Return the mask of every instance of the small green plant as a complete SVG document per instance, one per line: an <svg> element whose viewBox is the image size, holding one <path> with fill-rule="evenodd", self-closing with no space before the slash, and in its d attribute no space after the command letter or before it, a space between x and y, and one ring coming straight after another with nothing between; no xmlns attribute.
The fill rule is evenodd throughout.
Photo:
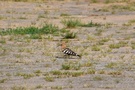
<svg viewBox="0 0 135 90"><path fill-rule="evenodd" d="M83 24L80 26L85 27L98 27L102 25L98 23L93 23L92 21L86 24Z"/></svg>
<svg viewBox="0 0 135 90"><path fill-rule="evenodd" d="M51 89L56 90L62 90L64 88L61 86L52 86Z"/></svg>
<svg viewBox="0 0 135 90"><path fill-rule="evenodd" d="M89 68L86 73L89 74L95 74L96 70L95 69L91 69Z"/></svg>
<svg viewBox="0 0 135 90"><path fill-rule="evenodd" d="M135 45L130 46L133 48L131 49L135 49Z"/></svg>
<svg viewBox="0 0 135 90"><path fill-rule="evenodd" d="M110 44L109 47L113 49L114 48L118 48L126 46L128 43L128 42L121 41L118 43L114 44Z"/></svg>
<svg viewBox="0 0 135 90"><path fill-rule="evenodd" d="M51 73L54 75L62 75L62 72L59 70L55 70L50 72Z"/></svg>
<svg viewBox="0 0 135 90"><path fill-rule="evenodd" d="M28 19L26 17L22 17L22 16L17 19Z"/></svg>
<svg viewBox="0 0 135 90"><path fill-rule="evenodd" d="M97 32L94 34L98 36L102 35L103 30L101 29L96 29Z"/></svg>
<svg viewBox="0 0 135 90"><path fill-rule="evenodd" d="M105 67L110 68L114 68L118 65L116 64L118 63L113 62L109 63L106 65L105 66Z"/></svg>
<svg viewBox="0 0 135 90"><path fill-rule="evenodd" d="M10 89L13 90L28 90L26 87L22 86L14 86Z"/></svg>
<svg viewBox="0 0 135 90"><path fill-rule="evenodd" d="M80 63L64 63L63 65L62 63L62 68L60 69L65 70L80 70L81 66Z"/></svg>
<svg viewBox="0 0 135 90"><path fill-rule="evenodd" d="M114 76L118 75L122 75L122 72L120 71L112 71L107 74L109 75L113 75Z"/></svg>
<svg viewBox="0 0 135 90"><path fill-rule="evenodd" d="M44 79L49 82L53 82L54 81L54 77L50 76L46 76Z"/></svg>
<svg viewBox="0 0 135 90"><path fill-rule="evenodd" d="M97 0L91 0L92 3L97 3Z"/></svg>
<svg viewBox="0 0 135 90"><path fill-rule="evenodd" d="M62 20L62 22L65 26L67 28L73 28L77 27L81 25L81 21L77 19L66 19Z"/></svg>
<svg viewBox="0 0 135 90"><path fill-rule="evenodd" d="M100 51L101 49L99 46L95 45L93 46L92 47L92 51Z"/></svg>
<svg viewBox="0 0 135 90"><path fill-rule="evenodd" d="M71 76L74 77L82 76L84 73L85 72L79 71L75 72L71 72Z"/></svg>
<svg viewBox="0 0 135 90"><path fill-rule="evenodd" d="M31 79L29 78L34 77L34 74L21 73L17 73L16 76L23 76L24 79Z"/></svg>
<svg viewBox="0 0 135 90"><path fill-rule="evenodd" d="M89 61L87 62L86 62L80 66L84 67L91 67L93 64Z"/></svg>
<svg viewBox="0 0 135 90"><path fill-rule="evenodd" d="M0 41L1 44L5 44L6 42L7 41L3 39L1 40Z"/></svg>
<svg viewBox="0 0 135 90"><path fill-rule="evenodd" d="M99 70L98 73L100 74L104 74L107 73L103 70Z"/></svg>
<svg viewBox="0 0 135 90"><path fill-rule="evenodd" d="M29 38L32 39L42 39L42 36L39 34L31 34Z"/></svg>
<svg viewBox="0 0 135 90"><path fill-rule="evenodd" d="M8 80L5 78L3 79L2 80L1 78L0 83L3 83Z"/></svg>
<svg viewBox="0 0 135 90"><path fill-rule="evenodd" d="M74 39L76 37L76 33L70 32L65 33L64 35L62 35L64 39Z"/></svg>
<svg viewBox="0 0 135 90"><path fill-rule="evenodd" d="M36 88L37 89L43 88L43 86L41 85L37 85Z"/></svg>
<svg viewBox="0 0 135 90"><path fill-rule="evenodd" d="M100 81L104 79L100 76L96 76L92 79L98 81Z"/></svg>
<svg viewBox="0 0 135 90"><path fill-rule="evenodd" d="M61 13L60 16L70 16L70 15L65 13Z"/></svg>
<svg viewBox="0 0 135 90"><path fill-rule="evenodd" d="M43 71L37 70L34 72L36 75L36 76L40 76L42 72Z"/></svg>
<svg viewBox="0 0 135 90"><path fill-rule="evenodd" d="M32 34L30 35L35 34L42 34L40 35L47 34L54 34L54 35L58 33L60 31L58 27L51 24L46 24L42 27L40 28L29 26L31 27L23 27L25 28L21 27L13 29L9 29L5 31L1 31L0 34L1 35L8 35L6 34L12 35L10 34L16 35L21 34L19 35Z"/></svg>

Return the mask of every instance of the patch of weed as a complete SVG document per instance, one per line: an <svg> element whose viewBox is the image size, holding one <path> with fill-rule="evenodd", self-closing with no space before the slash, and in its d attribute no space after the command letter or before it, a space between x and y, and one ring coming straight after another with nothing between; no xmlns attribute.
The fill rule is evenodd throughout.
<svg viewBox="0 0 135 90"><path fill-rule="evenodd" d="M68 32L62 35L64 39L74 39L76 37L76 33L70 32Z"/></svg>
<svg viewBox="0 0 135 90"><path fill-rule="evenodd" d="M86 62L83 64L80 65L83 67L91 67L93 64L89 61L87 62Z"/></svg>
<svg viewBox="0 0 135 90"><path fill-rule="evenodd" d="M75 28L81 25L81 21L77 19L64 19L63 21L62 19L62 24L64 24L66 28Z"/></svg>
<svg viewBox="0 0 135 90"><path fill-rule="evenodd" d="M109 63L106 65L104 66L108 68L113 68L117 66L117 63L113 62L110 63Z"/></svg>
<svg viewBox="0 0 135 90"><path fill-rule="evenodd" d="M23 86L14 86L10 89L13 90L27 90L27 88Z"/></svg>
<svg viewBox="0 0 135 90"><path fill-rule="evenodd" d="M40 89L44 87L42 85L38 85L37 84L36 89Z"/></svg>
<svg viewBox="0 0 135 90"><path fill-rule="evenodd" d="M119 41L121 42L114 44L110 44L109 47L113 49L116 48L118 48L126 46L128 43L123 41Z"/></svg>
<svg viewBox="0 0 135 90"><path fill-rule="evenodd" d="M49 82L53 82L54 81L54 77L50 76L46 76L44 79Z"/></svg>
<svg viewBox="0 0 135 90"><path fill-rule="evenodd" d="M120 71L112 71L107 74L109 75L114 75L112 76L122 75L122 72Z"/></svg>
<svg viewBox="0 0 135 90"><path fill-rule="evenodd" d="M17 73L16 76L23 76L24 79L31 79L29 78L34 77L34 74L21 73Z"/></svg>
<svg viewBox="0 0 135 90"><path fill-rule="evenodd" d="M60 16L70 16L70 15L65 13L61 13Z"/></svg>
<svg viewBox="0 0 135 90"><path fill-rule="evenodd" d="M51 86L51 89L58 90L62 90L64 88L61 86Z"/></svg>
<svg viewBox="0 0 135 90"><path fill-rule="evenodd" d="M8 80L5 78L3 79L2 80L1 78L0 83L3 83Z"/></svg>
<svg viewBox="0 0 135 90"><path fill-rule="evenodd" d="M88 68L86 73L89 74L95 74L96 70L94 69L89 68L89 70Z"/></svg>
<svg viewBox="0 0 135 90"><path fill-rule="evenodd" d="M83 24L80 26L85 27L98 27L102 25L98 23L93 23L92 21L86 24Z"/></svg>
<svg viewBox="0 0 135 90"><path fill-rule="evenodd" d="M92 51L100 51L101 49L99 46L95 45L93 46L92 47Z"/></svg>
<svg viewBox="0 0 135 90"><path fill-rule="evenodd" d="M62 64L62 68L60 69L65 70L80 70L81 68L81 64L79 63L74 63L70 62L68 63L64 63Z"/></svg>
<svg viewBox="0 0 135 90"><path fill-rule="evenodd" d="M100 76L96 76L92 79L98 81L100 81L104 79Z"/></svg>
<svg viewBox="0 0 135 90"><path fill-rule="evenodd" d="M1 31L0 34L1 35L7 35L8 34L9 35L14 34L14 35L18 34L22 35L29 34L42 34L40 35L45 34L54 34L58 33L59 30L58 27L51 24L45 24L43 27L39 28L31 26L29 27L21 27L13 29L9 29L5 31Z"/></svg>

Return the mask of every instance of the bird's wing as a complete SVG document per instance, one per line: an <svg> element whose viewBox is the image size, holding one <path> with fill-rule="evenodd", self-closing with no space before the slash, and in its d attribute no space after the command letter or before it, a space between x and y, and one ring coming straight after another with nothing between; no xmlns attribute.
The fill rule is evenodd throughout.
<svg viewBox="0 0 135 90"><path fill-rule="evenodd" d="M75 52L68 48L65 48L62 52L65 54L76 56L77 54Z"/></svg>

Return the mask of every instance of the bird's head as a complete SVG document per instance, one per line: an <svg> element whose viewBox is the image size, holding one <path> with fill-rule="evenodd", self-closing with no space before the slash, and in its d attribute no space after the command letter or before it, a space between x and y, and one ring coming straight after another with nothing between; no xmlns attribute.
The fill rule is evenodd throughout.
<svg viewBox="0 0 135 90"><path fill-rule="evenodd" d="M58 46L62 47L61 48L61 49L65 49L66 47L66 42L64 41L60 42L62 43L58 43Z"/></svg>
<svg viewBox="0 0 135 90"><path fill-rule="evenodd" d="M67 48L66 47L66 43L63 41L62 40L61 47L63 49Z"/></svg>

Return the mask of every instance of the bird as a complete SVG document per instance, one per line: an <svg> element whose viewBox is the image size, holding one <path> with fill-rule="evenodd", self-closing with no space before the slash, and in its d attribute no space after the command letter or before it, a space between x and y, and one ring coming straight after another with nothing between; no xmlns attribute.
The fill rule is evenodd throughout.
<svg viewBox="0 0 135 90"><path fill-rule="evenodd" d="M71 56L78 56L80 58L82 57L70 49L66 47L66 43L64 42L62 42L61 45L62 51L64 55Z"/></svg>

